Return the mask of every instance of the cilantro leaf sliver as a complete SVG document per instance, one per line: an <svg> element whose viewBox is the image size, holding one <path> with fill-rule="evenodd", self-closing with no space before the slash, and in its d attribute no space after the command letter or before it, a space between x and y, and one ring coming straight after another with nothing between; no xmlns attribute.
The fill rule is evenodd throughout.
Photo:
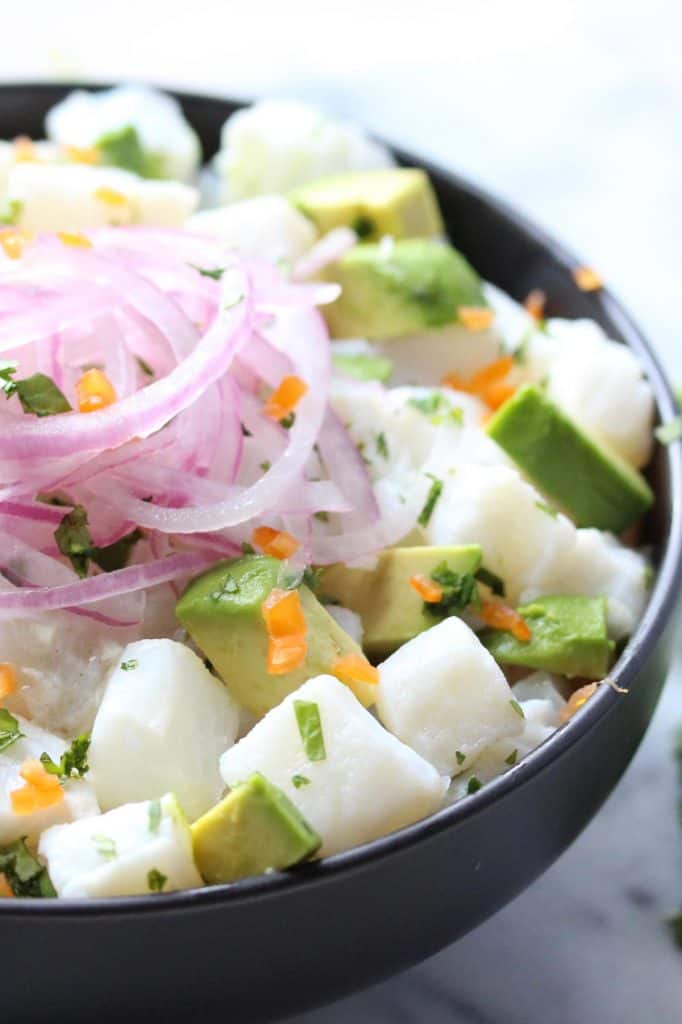
<svg viewBox="0 0 682 1024"><path fill-rule="evenodd" d="M160 800L156 799L149 802L148 810L149 824L149 831L154 834L158 832L161 822L162 812Z"/></svg>
<svg viewBox="0 0 682 1024"><path fill-rule="evenodd" d="M24 412L43 417L71 411L72 407L64 395L49 376L41 373L36 373L31 376L14 382L14 390L19 398Z"/></svg>
<svg viewBox="0 0 682 1024"><path fill-rule="evenodd" d="M348 376L365 381L374 380L384 383L389 379L393 371L393 364L390 359L363 354L347 354L337 353L332 355L333 366Z"/></svg>
<svg viewBox="0 0 682 1024"><path fill-rule="evenodd" d="M212 279L216 281L220 280L225 272L226 268L203 268L197 265L190 263L189 266L196 270L201 275Z"/></svg>
<svg viewBox="0 0 682 1024"><path fill-rule="evenodd" d="M481 781L475 776L471 776L468 781L467 786L467 795L471 795L475 793L481 789L482 785Z"/></svg>
<svg viewBox="0 0 682 1024"><path fill-rule="evenodd" d="M135 670L139 666L139 661L136 659L128 659L120 664L120 669L127 672Z"/></svg>
<svg viewBox="0 0 682 1024"><path fill-rule="evenodd" d="M673 940L678 948L682 950L682 909L681 911L667 919L667 923L672 935Z"/></svg>
<svg viewBox="0 0 682 1024"><path fill-rule="evenodd" d="M95 141L95 146L99 153L103 164L110 166L114 166L127 170L146 178L157 178L162 176L162 161L157 155L150 153L143 147L136 128L131 124L127 124L103 134Z"/></svg>
<svg viewBox="0 0 682 1024"><path fill-rule="evenodd" d="M156 868L153 868L148 871L147 877L148 887L151 892L162 892L168 877Z"/></svg>
<svg viewBox="0 0 682 1024"><path fill-rule="evenodd" d="M62 782L71 779L83 778L89 770L89 765L87 759L88 752L90 745L90 737L86 734L81 734L73 740L70 746L62 755L59 762L55 763L47 752L43 752L40 756L40 760L47 774L57 775Z"/></svg>
<svg viewBox="0 0 682 1024"><path fill-rule="evenodd" d="M501 577L484 567L480 567L474 574L476 580L487 586L495 595L504 597L506 593L505 583Z"/></svg>
<svg viewBox="0 0 682 1024"><path fill-rule="evenodd" d="M668 445L682 438L682 416L677 416L658 426L654 431L654 435L660 444Z"/></svg>
<svg viewBox="0 0 682 1024"><path fill-rule="evenodd" d="M507 765L512 766L516 764L518 757L518 750L515 748L504 760Z"/></svg>
<svg viewBox="0 0 682 1024"><path fill-rule="evenodd" d="M298 728L306 755L310 761L320 761L326 759L326 753L319 708L316 703L299 700L294 700L293 705Z"/></svg>
<svg viewBox="0 0 682 1024"><path fill-rule="evenodd" d="M376 435L376 445L378 453L385 459L389 459L389 450L385 434L381 432Z"/></svg>
<svg viewBox="0 0 682 1024"><path fill-rule="evenodd" d="M442 395L439 392L435 391L421 398L411 397L407 402L408 405L427 415L431 415L441 410L443 406L448 404Z"/></svg>
<svg viewBox="0 0 682 1024"><path fill-rule="evenodd" d="M466 759L466 755L460 750L455 751L455 756L457 764L459 765L463 764Z"/></svg>
<svg viewBox="0 0 682 1024"><path fill-rule="evenodd" d="M432 483L424 505L418 517L417 521L421 526L426 527L430 521L432 515L436 504L441 495L443 488L443 482L430 474L426 474L432 478Z"/></svg>
<svg viewBox="0 0 682 1024"><path fill-rule="evenodd" d="M425 611L445 616L455 614L462 611L470 605L478 606L478 594L475 576L469 573L462 573L452 570L444 560L431 571L430 578L439 585L442 591L442 596L438 602L425 603Z"/></svg>
<svg viewBox="0 0 682 1024"><path fill-rule="evenodd" d="M87 575L89 562L93 549L92 539L88 526L88 517L85 508L81 505L77 505L63 517L54 534L55 540L61 554L68 558L78 576L84 579Z"/></svg>
<svg viewBox="0 0 682 1024"><path fill-rule="evenodd" d="M103 547L93 547L91 553L92 560L105 572L111 572L125 567L128 563L135 545L143 538L143 533L138 527L111 544Z"/></svg>
<svg viewBox="0 0 682 1024"><path fill-rule="evenodd" d="M102 858L106 860L112 860L116 858L117 854L115 841L110 837L102 835L94 835L91 837L95 848Z"/></svg>
<svg viewBox="0 0 682 1024"><path fill-rule="evenodd" d="M513 699L508 702L517 715L523 719L526 717L524 711L522 707L517 700Z"/></svg>
<svg viewBox="0 0 682 1024"><path fill-rule="evenodd" d="M26 846L24 837L5 847L0 849L0 871L5 877L14 895L18 897L39 898L54 897L56 894L46 869L30 852Z"/></svg>
<svg viewBox="0 0 682 1024"><path fill-rule="evenodd" d="M537 508L553 518L557 518L558 512L555 508L542 501L536 501L535 504Z"/></svg>
<svg viewBox="0 0 682 1024"><path fill-rule="evenodd" d="M0 752L7 749L25 735L20 731L18 721L7 709L3 708L0 711Z"/></svg>
<svg viewBox="0 0 682 1024"><path fill-rule="evenodd" d="M17 366L14 362L4 361L0 363L0 390L3 391L8 398L12 396L16 391L16 384L13 379L13 375L17 372Z"/></svg>
<svg viewBox="0 0 682 1024"><path fill-rule="evenodd" d="M0 204L0 225L4 226L17 224L21 215L24 205L22 201L15 199L5 198Z"/></svg>
<svg viewBox="0 0 682 1024"><path fill-rule="evenodd" d="M302 787L310 784L310 779L300 774L294 774L291 780L294 788L298 789Z"/></svg>

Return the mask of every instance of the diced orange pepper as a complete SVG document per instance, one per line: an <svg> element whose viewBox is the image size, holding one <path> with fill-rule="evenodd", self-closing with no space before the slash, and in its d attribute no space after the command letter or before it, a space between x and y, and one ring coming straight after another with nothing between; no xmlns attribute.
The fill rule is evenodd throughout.
<svg viewBox="0 0 682 1024"><path fill-rule="evenodd" d="M280 559L287 559L296 552L300 546L299 542L289 533L285 531L278 531L270 527L262 526L253 530L251 540L253 545L262 549L265 554Z"/></svg>
<svg viewBox="0 0 682 1024"><path fill-rule="evenodd" d="M12 890L4 873L0 873L0 897L5 898L13 898L14 894Z"/></svg>
<svg viewBox="0 0 682 1024"><path fill-rule="evenodd" d="M45 808L61 803L64 798L64 792L57 777L46 772L40 761L34 760L25 761L20 770L20 774L25 780L25 785L19 789L10 791L10 800L13 812L18 815L28 815Z"/></svg>
<svg viewBox="0 0 682 1024"><path fill-rule="evenodd" d="M515 387L508 382L504 380L512 370L514 363L512 356L505 356L484 367L467 380L455 373L450 373L443 378L442 385L472 394L479 398L491 409L495 410L515 392Z"/></svg>
<svg viewBox="0 0 682 1024"><path fill-rule="evenodd" d="M379 670L371 665L364 656L356 653L350 653L346 655L337 657L331 667L331 672L342 682L351 687L355 683L364 683L376 686L379 682Z"/></svg>
<svg viewBox="0 0 682 1024"><path fill-rule="evenodd" d="M64 157L69 162L90 165L97 165L100 160L100 155L99 150L95 147L77 147L66 144L63 148Z"/></svg>
<svg viewBox="0 0 682 1024"><path fill-rule="evenodd" d="M500 358L485 366L475 374L470 380L469 385L475 393L483 389L493 382L498 382L509 374L513 367L514 363L513 357L509 355Z"/></svg>
<svg viewBox="0 0 682 1024"><path fill-rule="evenodd" d="M534 321L539 321L543 319L546 300L546 295L544 291L540 289L533 289L527 296L523 304L524 308Z"/></svg>
<svg viewBox="0 0 682 1024"><path fill-rule="evenodd" d="M298 590L283 590L276 588L271 591L261 606L268 634L272 638L279 639L292 637L305 637L307 626Z"/></svg>
<svg viewBox="0 0 682 1024"><path fill-rule="evenodd" d="M0 663L0 701L15 692L16 688L16 676L13 666L9 663Z"/></svg>
<svg viewBox="0 0 682 1024"><path fill-rule="evenodd" d="M514 394L517 389L512 385L503 381L493 381L485 388L485 402L492 411L496 410Z"/></svg>
<svg viewBox="0 0 682 1024"><path fill-rule="evenodd" d="M64 245L72 247L89 248L93 248L92 241L80 232L58 231L56 234L59 239Z"/></svg>
<svg viewBox="0 0 682 1024"><path fill-rule="evenodd" d="M488 307L462 306L458 310L458 320L466 329L478 332L486 330L491 326L494 320L494 311Z"/></svg>
<svg viewBox="0 0 682 1024"><path fill-rule="evenodd" d="M265 416L278 421L283 419L293 412L301 398L307 393L308 386L299 376L288 375L283 378L279 385L269 397L264 407Z"/></svg>
<svg viewBox="0 0 682 1024"><path fill-rule="evenodd" d="M115 390L109 379L102 371L95 369L90 369L81 376L76 383L76 390L78 401L78 408L81 413L90 413L104 408L116 402L117 398Z"/></svg>
<svg viewBox="0 0 682 1024"><path fill-rule="evenodd" d="M105 186L101 186L94 191L94 198L108 205L117 207L128 206L130 201L128 197L124 194L111 188Z"/></svg>
<svg viewBox="0 0 682 1024"><path fill-rule="evenodd" d="M416 574L409 577L409 584L421 598L424 602L431 603L437 603L442 600L443 594L442 587L437 583L431 580L425 574Z"/></svg>
<svg viewBox="0 0 682 1024"><path fill-rule="evenodd" d="M268 653L268 673L272 675L286 674L298 668L304 663L307 652L307 643L304 638L296 637L289 637L285 638L270 638Z"/></svg>
<svg viewBox="0 0 682 1024"><path fill-rule="evenodd" d="M561 710L560 717L560 721L562 724L572 718L576 713L594 694L598 688L598 684L594 682L589 684L585 685L574 691L570 698Z"/></svg>
<svg viewBox="0 0 682 1024"><path fill-rule="evenodd" d="M603 282L599 274L589 267L578 267L573 270L573 278L579 289L586 292L596 291L603 287Z"/></svg>
<svg viewBox="0 0 682 1024"><path fill-rule="evenodd" d="M21 135L14 138L14 153L16 162L38 162L37 152L33 141L29 136Z"/></svg>
<svg viewBox="0 0 682 1024"><path fill-rule="evenodd" d="M0 245L9 259L18 259L22 256L25 245L29 238L26 232L12 228L0 229Z"/></svg>
<svg viewBox="0 0 682 1024"><path fill-rule="evenodd" d="M49 792L60 788L58 777L46 771L43 765L39 760L33 759L28 759L22 765L20 771L20 775L26 782L42 791Z"/></svg>
<svg viewBox="0 0 682 1024"><path fill-rule="evenodd" d="M531 630L520 614L513 609L500 602L484 601L481 606L479 614L484 623L492 628L511 633L520 642L528 642L532 636Z"/></svg>

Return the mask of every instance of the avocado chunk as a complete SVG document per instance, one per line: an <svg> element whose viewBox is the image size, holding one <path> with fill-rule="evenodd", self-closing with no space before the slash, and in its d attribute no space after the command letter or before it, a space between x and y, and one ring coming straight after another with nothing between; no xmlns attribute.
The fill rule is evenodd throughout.
<svg viewBox="0 0 682 1024"><path fill-rule="evenodd" d="M310 858L320 849L321 840L286 795L258 772L229 792L225 798L195 822L191 827L195 863L207 884L227 883L272 870L283 870Z"/></svg>
<svg viewBox="0 0 682 1024"><path fill-rule="evenodd" d="M653 494L644 477L613 452L589 436L535 385L525 385L502 406L487 425L487 433L510 456L533 483L564 510L580 527L594 527L618 534L638 520L653 503Z"/></svg>
<svg viewBox="0 0 682 1024"><path fill-rule="evenodd" d="M386 234L396 238L431 237L443 234L443 225L436 197L428 177L423 170L415 168L391 168L347 173L322 178L301 187L291 194L290 199L315 225L322 234L341 226L352 228L362 241L377 241Z"/></svg>
<svg viewBox="0 0 682 1024"><path fill-rule="evenodd" d="M409 582L411 576L422 574L429 579L432 572L443 565L459 574L473 574L480 567L482 549L477 545L466 546L410 547L388 549L379 555L376 567L372 570L352 569L340 564L332 566L324 571L319 586L321 600L332 599L360 615L364 628L363 647L367 655L374 660L381 660L418 634L437 624L441 617L425 603Z"/></svg>
<svg viewBox="0 0 682 1024"><path fill-rule="evenodd" d="M329 328L333 337L393 338L430 328L436 328L454 322L461 306L487 306L478 276L463 256L452 247L439 241L422 239L404 239L386 244L363 243L354 247L328 269L327 278L341 285L342 291L338 299L324 308Z"/></svg>
<svg viewBox="0 0 682 1024"><path fill-rule="evenodd" d="M606 617L607 603L605 598L568 595L544 596L517 609L533 633L527 644L517 640L511 633L488 629L481 636L481 640L498 662L561 674L570 677L578 676L590 679L602 679L608 671L614 644L608 638Z"/></svg>
<svg viewBox="0 0 682 1024"><path fill-rule="evenodd" d="M190 583L176 606L177 618L222 678L238 703L258 716L264 714L309 678L330 672L336 658L352 653L361 654L360 648L333 619L307 586L301 584L297 587L307 628L307 654L302 666L288 673L280 675L268 674L268 635L261 606L274 588L291 589L292 572L279 560L264 555L246 555L236 559L220 562ZM367 684L366 704L372 703L371 687Z"/></svg>

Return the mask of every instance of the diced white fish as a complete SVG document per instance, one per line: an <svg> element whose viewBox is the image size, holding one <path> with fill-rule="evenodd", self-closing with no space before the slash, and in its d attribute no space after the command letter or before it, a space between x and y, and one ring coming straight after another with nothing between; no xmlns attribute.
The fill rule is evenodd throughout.
<svg viewBox="0 0 682 1024"><path fill-rule="evenodd" d="M311 222L281 195L264 195L225 206L218 209L202 210L191 216L185 225L188 231L218 239L237 251L246 258L261 259L276 264L291 264L305 254L316 241L317 233Z"/></svg>

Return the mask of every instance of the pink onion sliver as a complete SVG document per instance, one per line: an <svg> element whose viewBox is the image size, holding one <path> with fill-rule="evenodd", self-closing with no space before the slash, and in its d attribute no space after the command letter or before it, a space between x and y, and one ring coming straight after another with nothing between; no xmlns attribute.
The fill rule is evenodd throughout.
<svg viewBox="0 0 682 1024"><path fill-rule="evenodd" d="M314 244L308 252L298 260L294 266L292 276L294 280L301 280L311 277L329 264L337 261L358 242L358 235L348 227L339 227L330 231Z"/></svg>

